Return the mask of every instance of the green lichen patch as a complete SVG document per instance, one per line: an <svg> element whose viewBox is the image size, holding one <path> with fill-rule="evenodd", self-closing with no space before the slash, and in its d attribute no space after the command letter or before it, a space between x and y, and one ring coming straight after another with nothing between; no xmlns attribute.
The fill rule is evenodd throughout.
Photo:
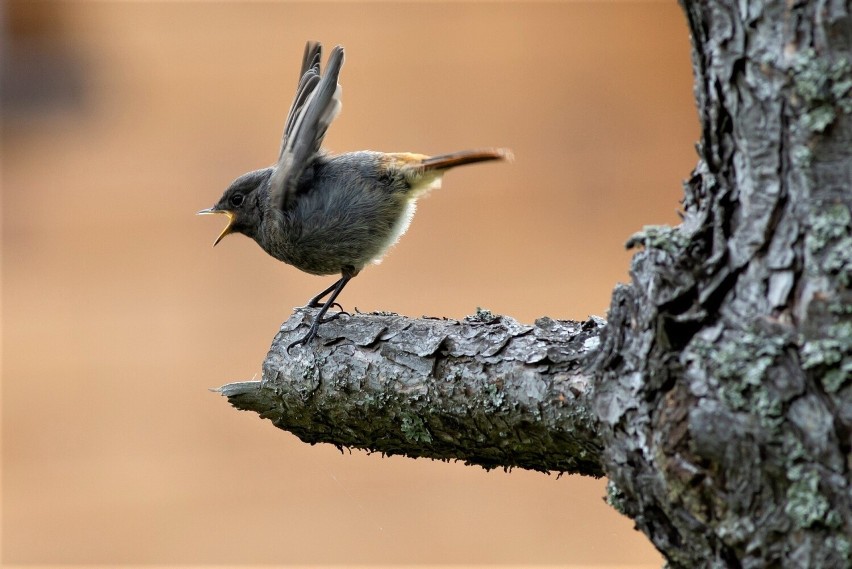
<svg viewBox="0 0 852 569"><path fill-rule="evenodd" d="M618 512L624 515L628 515L626 509L626 497L618 487L612 480L608 480L606 487L606 496L605 501Z"/></svg>
<svg viewBox="0 0 852 569"><path fill-rule="evenodd" d="M800 124L811 132L823 133L829 125L833 123L839 113L848 113L852 111L852 66L847 59L841 58L829 63L824 57L819 57L813 49L807 49L798 54L791 69L795 92L804 103L804 111L800 116Z"/></svg>
<svg viewBox="0 0 852 569"><path fill-rule="evenodd" d="M820 372L819 376L824 388L830 393L836 393L852 376L852 322L844 321L829 326L824 332L824 336L819 338L806 340L802 344L800 352L803 368Z"/></svg>
<svg viewBox="0 0 852 569"><path fill-rule="evenodd" d="M816 471L799 466L795 466L788 471L788 478L791 482L786 491L785 512L798 528L807 528L817 523L836 527L840 522L836 513L830 507L828 500L819 490L819 478Z"/></svg>
<svg viewBox="0 0 852 569"><path fill-rule="evenodd" d="M406 414L401 417L401 431L408 441L415 443L424 443L428 444L432 442L432 436L422 418L413 414Z"/></svg>
<svg viewBox="0 0 852 569"><path fill-rule="evenodd" d="M838 202L826 204L817 204L811 209L809 217L812 226L806 237L806 245L807 251L815 261L810 264L809 273L833 276L840 287L847 288L852 284L852 214L845 204Z"/></svg>
<svg viewBox="0 0 852 569"><path fill-rule="evenodd" d="M823 258L822 263L823 270L829 274L836 275L839 284L844 287L849 287L852 282L852 236L847 236L829 245Z"/></svg>
<svg viewBox="0 0 852 569"><path fill-rule="evenodd" d="M849 236L849 230L852 223L852 214L844 203L816 204L810 211L811 230L808 234L807 246L811 253L820 253L833 241Z"/></svg>
<svg viewBox="0 0 852 569"><path fill-rule="evenodd" d="M783 402L768 376L772 368L791 340L789 337L775 333L763 333L755 328L737 334L723 337L713 343L700 340L693 341L693 348L702 358L706 367L720 382L720 394L723 401L732 409L755 412L764 424L775 425L781 420L783 409Z"/></svg>
<svg viewBox="0 0 852 569"><path fill-rule="evenodd" d="M847 537L840 535L835 535L827 538L826 542L829 547L838 553L838 556L848 562L852 554L852 543Z"/></svg>
<svg viewBox="0 0 852 569"><path fill-rule="evenodd" d="M628 240L625 245L628 250L638 246L642 246L648 249L658 249L663 250L669 253L675 253L684 249L688 244L688 237L676 227L672 227L667 225L647 225L640 231L633 234Z"/></svg>

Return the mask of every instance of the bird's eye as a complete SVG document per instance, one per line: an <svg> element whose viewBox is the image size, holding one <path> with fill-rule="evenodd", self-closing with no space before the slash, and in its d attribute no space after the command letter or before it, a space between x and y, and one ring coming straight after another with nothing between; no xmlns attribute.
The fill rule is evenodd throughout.
<svg viewBox="0 0 852 569"><path fill-rule="evenodd" d="M233 207L237 207L241 206L244 200L244 195L240 194L234 194L230 199L230 205Z"/></svg>

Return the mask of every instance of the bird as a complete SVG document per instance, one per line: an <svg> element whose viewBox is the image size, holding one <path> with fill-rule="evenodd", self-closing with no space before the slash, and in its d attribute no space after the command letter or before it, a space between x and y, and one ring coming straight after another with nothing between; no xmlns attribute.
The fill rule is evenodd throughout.
<svg viewBox="0 0 852 569"><path fill-rule="evenodd" d="M298 345L306 345L317 336L319 326L338 317L345 312L336 300L346 284L371 262L378 262L408 229L418 199L439 186L444 173L454 167L481 162L512 159L511 151L504 148L482 148L433 156L408 152L361 151L332 154L321 148L327 130L341 110L341 87L338 81L344 58L344 48L338 45L331 50L325 72L321 73L322 44L310 40L305 47L297 89L286 119L277 162L269 167L251 171L236 178L212 207L198 211L197 215L218 214L227 216L229 222L213 243L214 247L228 234L239 233L252 239L269 255L314 276L340 275L338 280L308 301L307 306L320 309L306 334L288 346L287 351ZM332 306L337 306L341 311L325 316Z"/></svg>

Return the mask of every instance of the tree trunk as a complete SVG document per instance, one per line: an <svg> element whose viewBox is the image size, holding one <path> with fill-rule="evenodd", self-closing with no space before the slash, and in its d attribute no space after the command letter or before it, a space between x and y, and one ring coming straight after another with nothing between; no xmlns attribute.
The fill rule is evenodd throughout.
<svg viewBox="0 0 852 569"><path fill-rule="evenodd" d="M849 216L852 203L852 65L852 20L842 3L684 2L692 37L696 95L702 126L699 163L685 187L683 224L674 229L650 229L632 239L646 247L633 261L633 286L616 291L598 363L601 372L595 383L605 465L617 502L674 566L765 566L849 567L852 530L852 497L850 493L850 428L852 424L852 293L852 235Z"/></svg>
<svg viewBox="0 0 852 569"><path fill-rule="evenodd" d="M647 227L628 243L643 248L632 260L632 285L615 288L608 322L567 323L543 319L533 327L481 314L465 323L360 314L320 328L324 343L285 358L283 348L301 325L301 311L285 325L266 361L263 390L254 382L222 387L234 405L258 411L309 442L323 441L392 453L462 460L490 467L511 466L609 476L609 503L633 519L674 567L848 567L852 562L852 241L852 19L844 2L683 1L694 47L695 92L702 125L699 162L685 186L683 222L679 227Z"/></svg>

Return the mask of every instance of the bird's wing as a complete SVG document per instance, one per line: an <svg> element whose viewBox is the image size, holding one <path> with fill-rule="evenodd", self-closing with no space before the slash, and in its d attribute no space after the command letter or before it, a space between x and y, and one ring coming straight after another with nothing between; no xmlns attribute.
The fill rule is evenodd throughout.
<svg viewBox="0 0 852 569"><path fill-rule="evenodd" d="M307 42L304 53L296 94L289 110L282 137L279 159L284 152L289 134L291 131L296 118L300 113L307 99L311 95L320 79L320 65L322 46L319 42Z"/></svg>
<svg viewBox="0 0 852 569"><path fill-rule="evenodd" d="M331 52L325 74L320 76L321 45L310 41L306 46L302 67L302 74L294 100L285 125L279 158L270 180L270 200L274 207L285 208L295 192L297 183L305 169L318 152L328 128L341 109L341 88L337 81L344 58L344 52L342 46L336 46Z"/></svg>

